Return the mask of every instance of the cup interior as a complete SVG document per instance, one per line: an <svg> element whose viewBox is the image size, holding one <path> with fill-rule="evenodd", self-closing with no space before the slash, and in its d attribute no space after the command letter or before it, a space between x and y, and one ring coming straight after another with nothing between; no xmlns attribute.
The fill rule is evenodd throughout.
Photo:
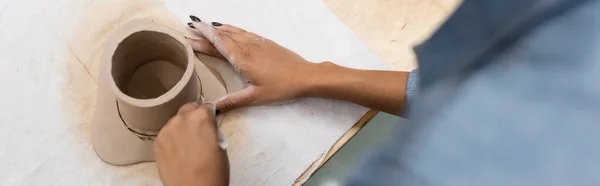
<svg viewBox="0 0 600 186"><path fill-rule="evenodd" d="M176 85L181 79L184 73L189 60L187 55L185 46L173 37L163 33L152 31L139 31L129 36L119 43L115 52L112 58L112 66L111 73L113 80L120 91L126 95L136 99L150 99L157 98L166 93Z"/></svg>

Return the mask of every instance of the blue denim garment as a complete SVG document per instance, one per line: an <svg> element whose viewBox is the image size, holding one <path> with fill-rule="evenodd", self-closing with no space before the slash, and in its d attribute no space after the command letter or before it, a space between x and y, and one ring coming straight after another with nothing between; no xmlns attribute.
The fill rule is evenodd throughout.
<svg viewBox="0 0 600 186"><path fill-rule="evenodd" d="M418 74L418 70L414 70L410 72L406 84L407 82L406 89L406 97L408 104L408 105L412 105L414 102L417 95L418 86L419 82L418 79L419 75Z"/></svg>
<svg viewBox="0 0 600 186"><path fill-rule="evenodd" d="M397 132L396 139L372 154L361 169L349 179L349 185L449 185L504 186L600 185L600 1L556 0L488 0L472 1L466 0L461 6L430 40L416 48L420 66L419 70L418 94L414 97L415 90L408 90L409 95L411 125ZM415 79L414 75L409 78L408 87L412 84Z"/></svg>

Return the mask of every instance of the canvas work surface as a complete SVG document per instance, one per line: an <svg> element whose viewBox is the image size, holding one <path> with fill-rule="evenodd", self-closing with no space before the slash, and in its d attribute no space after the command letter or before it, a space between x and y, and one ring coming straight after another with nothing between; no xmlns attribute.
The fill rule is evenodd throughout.
<svg viewBox="0 0 600 186"><path fill-rule="evenodd" d="M2 93L0 111L0 168L0 185L161 185L154 162L125 166L113 166L102 161L93 150L91 143L91 125L96 105L100 63L105 41L115 30L132 19L148 19L154 22L177 30L183 34L191 13L206 21L216 21L235 25L269 38L298 53L306 59L313 62L330 61L346 67L365 69L386 69L385 65L371 52L318 0L258 0L254 1L238 0L211 1L207 0L54 0L0 0L0 64ZM236 110L224 115L221 128L229 143L228 153L231 164L231 185L289 185L303 182L297 179L314 162L320 160L337 140L363 116L367 109L347 102L310 98L275 106L261 106Z"/></svg>

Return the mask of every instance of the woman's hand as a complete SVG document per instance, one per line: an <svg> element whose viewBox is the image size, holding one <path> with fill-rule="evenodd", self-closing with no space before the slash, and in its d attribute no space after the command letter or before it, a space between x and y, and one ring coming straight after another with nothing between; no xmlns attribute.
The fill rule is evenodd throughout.
<svg viewBox="0 0 600 186"><path fill-rule="evenodd" d="M363 70L352 69L336 65L330 62L316 63L308 62L297 54L285 48L270 40L231 25L214 22L210 24L202 22L196 16L190 16L192 22L188 24L195 38L188 38L195 51L227 59L237 71L249 81L246 89L233 93L218 101L217 106L222 112L242 107L290 100L301 97L321 97L348 101L399 116L403 111L406 102L405 95L408 72Z"/></svg>
<svg viewBox="0 0 600 186"><path fill-rule="evenodd" d="M188 103L180 108L177 114L169 120L165 126L160 131L154 143L154 149L156 162L162 182L167 186L204 185L215 186L228 185L229 181L229 165L226 152L219 145L217 127L215 119L215 106L212 104L205 104L199 105L195 103Z"/></svg>
<svg viewBox="0 0 600 186"><path fill-rule="evenodd" d="M203 53L227 59L238 72L248 80L248 85L246 89L229 95L217 102L217 107L222 111L226 111L242 107L257 105L290 100L300 97L306 92L311 81L315 78L313 74L315 69L316 64L307 61L297 54L285 48L270 40L231 25L216 23L208 24L193 16L189 16L194 20L190 24L190 32L196 36L196 38L188 38L194 50Z"/></svg>

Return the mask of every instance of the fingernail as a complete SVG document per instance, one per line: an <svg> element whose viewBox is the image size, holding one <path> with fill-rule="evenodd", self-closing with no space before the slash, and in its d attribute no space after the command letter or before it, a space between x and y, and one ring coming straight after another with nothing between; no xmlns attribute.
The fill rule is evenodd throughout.
<svg viewBox="0 0 600 186"><path fill-rule="evenodd" d="M216 108L215 113L216 116L220 114L220 110L218 108L217 110Z"/></svg>
<svg viewBox="0 0 600 186"><path fill-rule="evenodd" d="M192 28L196 28L195 27L191 22L187 24L189 25L188 26Z"/></svg>
<svg viewBox="0 0 600 186"><path fill-rule="evenodd" d="M191 15L189 16L192 21L197 22L201 22L201 20L197 17L193 15Z"/></svg>
<svg viewBox="0 0 600 186"><path fill-rule="evenodd" d="M222 24L218 22L212 22L212 25L215 26L221 26Z"/></svg>

